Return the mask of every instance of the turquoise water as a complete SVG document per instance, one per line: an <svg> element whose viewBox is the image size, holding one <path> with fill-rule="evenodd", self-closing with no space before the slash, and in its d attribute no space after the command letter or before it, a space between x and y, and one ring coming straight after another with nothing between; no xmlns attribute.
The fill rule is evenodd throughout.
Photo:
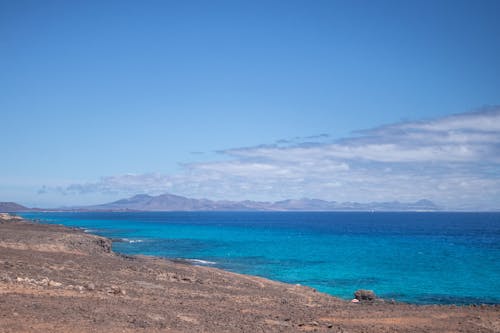
<svg viewBox="0 0 500 333"><path fill-rule="evenodd" d="M500 235L500 213L375 213L331 212L320 213L300 212L143 212L139 213L25 213L22 217L83 228L93 233L123 241L113 243L114 250L125 254L143 254L188 259L199 264L217 267L236 272L257 275L286 282L307 285L339 297L350 299L354 291L361 288L374 290L381 297L419 304L445 304L500 303Z"/></svg>

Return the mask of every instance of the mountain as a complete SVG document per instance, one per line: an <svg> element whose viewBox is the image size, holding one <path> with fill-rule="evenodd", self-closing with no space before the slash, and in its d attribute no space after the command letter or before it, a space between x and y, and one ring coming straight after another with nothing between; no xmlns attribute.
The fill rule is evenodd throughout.
<svg viewBox="0 0 500 333"><path fill-rule="evenodd" d="M403 203L398 201L375 203L339 202L305 198L294 200L292 199L274 202L242 201L216 201L205 199L195 199L166 193L161 195L153 196L142 194L105 204L75 208L74 210L85 211L90 211L94 210L103 211L434 211L440 209L432 201L426 200L422 200L412 203Z"/></svg>
<svg viewBox="0 0 500 333"><path fill-rule="evenodd" d="M13 202L0 202L0 212L13 212L26 211L30 211L31 209Z"/></svg>
<svg viewBox="0 0 500 333"><path fill-rule="evenodd" d="M259 210L266 207L270 203L261 203L250 201L237 202L231 201L214 201L206 199L195 199L169 194L164 194L156 196L152 196L144 194L140 194L132 197L105 204L85 207L81 207L77 210L91 210L136 211L192 211L241 210Z"/></svg>

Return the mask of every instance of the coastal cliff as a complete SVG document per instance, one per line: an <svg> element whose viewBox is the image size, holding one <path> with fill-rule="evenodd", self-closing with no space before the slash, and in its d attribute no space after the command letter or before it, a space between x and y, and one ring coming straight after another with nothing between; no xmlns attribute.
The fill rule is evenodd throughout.
<svg viewBox="0 0 500 333"><path fill-rule="evenodd" d="M180 262L145 256L125 256L112 252L110 239L84 233L80 230L54 225L37 224L1 213L0 220L0 333L16 332L270 332L318 331L327 332L500 332L500 306L423 306L371 301L352 303L318 292L311 288L277 282L257 277L232 273L213 268L195 266Z"/></svg>

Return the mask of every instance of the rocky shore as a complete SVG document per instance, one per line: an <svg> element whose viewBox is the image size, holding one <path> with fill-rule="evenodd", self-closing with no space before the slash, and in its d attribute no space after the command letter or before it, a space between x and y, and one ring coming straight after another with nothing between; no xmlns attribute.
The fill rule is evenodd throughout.
<svg viewBox="0 0 500 333"><path fill-rule="evenodd" d="M327 332L500 332L500 306L421 306L365 300L355 303L338 299L306 287L286 284L251 276L236 274L212 268L196 266L152 257L139 256L129 257L112 252L110 240L67 227L34 223L0 213L0 333L15 332L256 332L300 332L304 331Z"/></svg>

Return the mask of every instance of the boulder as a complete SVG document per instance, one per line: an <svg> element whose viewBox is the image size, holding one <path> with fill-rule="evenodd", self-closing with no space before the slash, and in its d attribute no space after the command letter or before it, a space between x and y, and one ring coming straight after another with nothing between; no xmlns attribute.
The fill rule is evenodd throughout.
<svg viewBox="0 0 500 333"><path fill-rule="evenodd" d="M354 298L360 301L372 301L376 299L377 297L373 291L372 290L368 290L358 289L354 294Z"/></svg>
<svg viewBox="0 0 500 333"><path fill-rule="evenodd" d="M48 286L54 287L58 287L62 286L62 283L51 280L49 280L47 284L48 284Z"/></svg>
<svg viewBox="0 0 500 333"><path fill-rule="evenodd" d="M109 294L120 295L126 295L126 291L120 287L115 285L111 285L113 286L106 288L106 292Z"/></svg>
<svg viewBox="0 0 500 333"><path fill-rule="evenodd" d="M91 283L87 283L85 286L86 289L90 291L94 291L96 288L94 283L90 282Z"/></svg>

